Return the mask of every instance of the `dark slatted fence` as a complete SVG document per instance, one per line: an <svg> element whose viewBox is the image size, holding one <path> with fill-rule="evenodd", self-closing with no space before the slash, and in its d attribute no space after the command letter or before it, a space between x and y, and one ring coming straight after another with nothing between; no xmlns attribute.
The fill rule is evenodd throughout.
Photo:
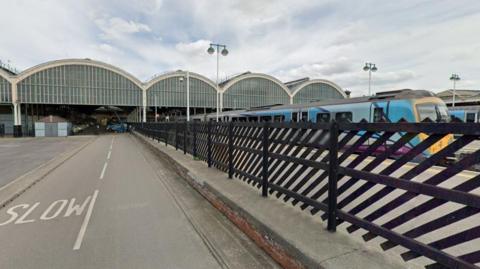
<svg viewBox="0 0 480 269"><path fill-rule="evenodd" d="M480 146L471 147L480 139L480 125L460 123L334 123L238 122L231 123L201 122L131 124L135 130L160 142L171 145L227 173L230 178L237 178L259 189L262 195L275 197L320 217L327 222L328 231L341 229L370 243L380 245L383 250L400 254L405 261L423 265L429 268L479 268L480 256L480 173L466 170L480 162ZM470 153L456 159L451 157L467 148Z"/></svg>

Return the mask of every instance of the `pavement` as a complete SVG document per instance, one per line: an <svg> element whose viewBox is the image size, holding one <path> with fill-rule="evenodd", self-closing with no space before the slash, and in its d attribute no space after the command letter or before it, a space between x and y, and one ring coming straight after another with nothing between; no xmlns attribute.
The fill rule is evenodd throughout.
<svg viewBox="0 0 480 269"><path fill-rule="evenodd" d="M48 162L64 152L69 151L92 139L92 136L73 136L71 137L60 137L38 138L0 138L0 188L11 182L13 180L39 166Z"/></svg>
<svg viewBox="0 0 480 269"><path fill-rule="evenodd" d="M251 241L198 193L181 179L167 163L161 161L129 134L100 136L46 175L43 179L0 210L0 268L278 268L277 264ZM37 139L12 142L13 147L4 147L11 151L1 157L16 153L28 157L24 151L41 155L37 150L53 155L52 151L44 147L33 147ZM28 169L19 164L10 166L2 164L2 173L6 170L12 178ZM51 147L58 143L52 142Z"/></svg>

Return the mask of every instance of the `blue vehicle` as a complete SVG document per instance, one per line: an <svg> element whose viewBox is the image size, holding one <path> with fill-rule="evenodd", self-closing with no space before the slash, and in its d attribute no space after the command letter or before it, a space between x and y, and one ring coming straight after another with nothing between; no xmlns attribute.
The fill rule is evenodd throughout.
<svg viewBox="0 0 480 269"><path fill-rule="evenodd" d="M369 122L396 122L403 120L410 122L420 122L428 119L434 122L445 122L449 121L448 109L443 101L430 92L422 90L400 90L394 91L377 93L375 96L344 99L327 100L319 102L314 102L306 104L282 105L275 105L262 107L258 107L246 110L227 111L220 113L220 121L263 121L328 122L332 120L339 122L359 122L362 120ZM205 115L195 115L191 119L203 121L216 119L216 113Z"/></svg>
<svg viewBox="0 0 480 269"><path fill-rule="evenodd" d="M459 107L449 107L449 113L451 117L452 120L455 120L463 122L472 123L478 123L480 119L480 106L461 106Z"/></svg>
<svg viewBox="0 0 480 269"><path fill-rule="evenodd" d="M117 110L112 109L116 117L116 121L114 123L113 121L108 124L106 130L118 133L122 133L126 132L128 127L126 123L124 123L118 115L116 111Z"/></svg>
<svg viewBox="0 0 480 269"><path fill-rule="evenodd" d="M383 92L378 93L374 96L345 99L339 99L308 103L309 104L277 105L253 108L248 110L229 111L220 113L219 121L240 121L309 122L329 122L333 120L337 122L359 122L363 120L370 122L396 122L400 121L415 122L429 121L434 122L446 122L450 120L447 107L443 101L432 93L424 90L412 90L407 89L395 91ZM434 144L427 150L426 154L434 154L450 143L453 138L452 136L447 136ZM192 119L203 121L216 119L216 113L205 115L195 115ZM420 134L409 143L413 146L427 138L426 134ZM392 137L393 142L399 137Z"/></svg>
<svg viewBox="0 0 480 269"><path fill-rule="evenodd" d="M112 124L108 124L106 129L108 130L106 131L110 131L118 133L122 133L126 132L127 128L127 124L123 123L110 123Z"/></svg>

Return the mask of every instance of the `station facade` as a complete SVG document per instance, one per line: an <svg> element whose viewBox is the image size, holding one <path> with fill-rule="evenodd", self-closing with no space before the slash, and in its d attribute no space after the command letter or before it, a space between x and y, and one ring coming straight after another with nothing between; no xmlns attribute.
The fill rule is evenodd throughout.
<svg viewBox="0 0 480 269"><path fill-rule="evenodd" d="M327 99L346 98L344 90L331 81L318 79L304 79L294 82L284 83L276 78L266 74L247 72L233 77L221 83L217 87L216 83L201 74L180 70L159 75L146 82L142 82L131 74L117 67L101 62L88 59L64 59L41 64L16 74L0 68L0 123L5 125L6 133L12 133L16 136L21 136L23 132L33 129L34 118L46 113L42 108L47 106L65 109L74 106L111 106L121 108L128 112L127 121L146 121L152 118L156 119L158 114L152 114L152 107L159 108L161 113L170 113L167 111L184 111L188 106L192 114L211 112L218 107L222 110L230 110L277 104L305 103Z"/></svg>

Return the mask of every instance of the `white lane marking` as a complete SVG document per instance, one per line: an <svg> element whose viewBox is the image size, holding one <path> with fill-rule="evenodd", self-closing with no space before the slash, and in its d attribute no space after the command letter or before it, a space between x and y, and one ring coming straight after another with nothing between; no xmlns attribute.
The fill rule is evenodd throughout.
<svg viewBox="0 0 480 269"><path fill-rule="evenodd" d="M103 179L106 171L107 165L108 167L108 162L104 162L106 163L104 165L100 176L99 179Z"/></svg>
<svg viewBox="0 0 480 269"><path fill-rule="evenodd" d="M92 213L95 202L99 191L95 190L93 195L89 206L85 216L81 227L77 236L77 238L73 247L73 250L77 250L80 249L89 221Z"/></svg>
<svg viewBox="0 0 480 269"><path fill-rule="evenodd" d="M111 149L108 153L107 158L107 160L109 160L111 156Z"/></svg>
<svg viewBox="0 0 480 269"><path fill-rule="evenodd" d="M110 152L112 150L115 137L113 137L111 141L110 148Z"/></svg>

